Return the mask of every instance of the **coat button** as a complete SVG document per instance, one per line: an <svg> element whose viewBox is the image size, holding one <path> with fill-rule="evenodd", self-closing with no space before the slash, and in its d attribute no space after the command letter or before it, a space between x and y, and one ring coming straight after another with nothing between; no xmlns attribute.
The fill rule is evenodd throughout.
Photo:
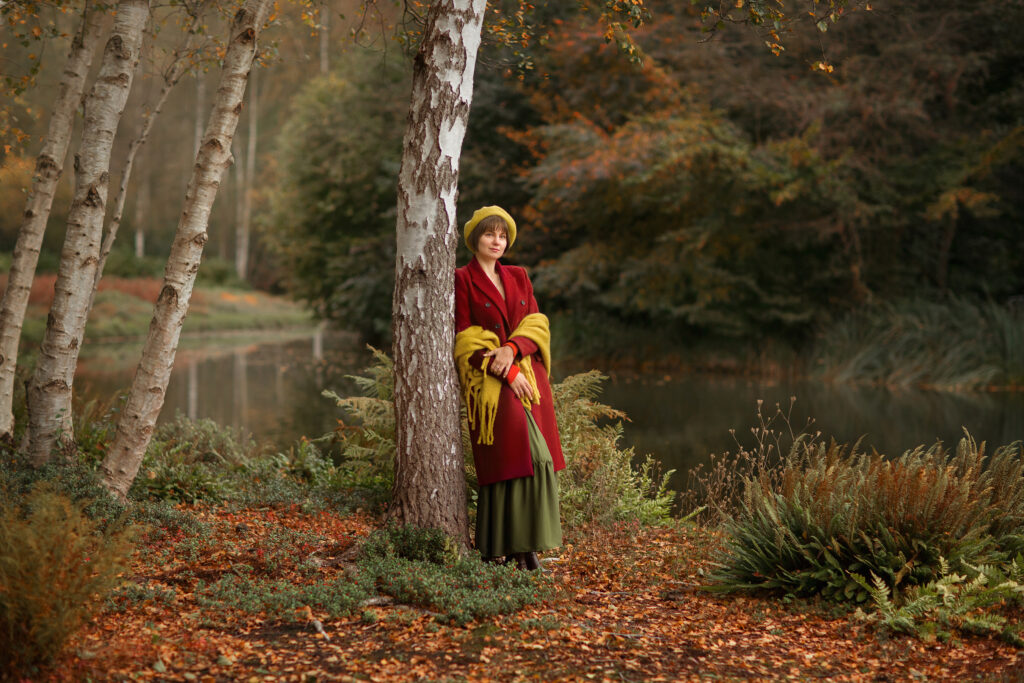
<svg viewBox="0 0 1024 683"><path fill-rule="evenodd" d="M491 303L487 302L485 302L484 306L487 308L491 307Z"/></svg>
<svg viewBox="0 0 1024 683"><path fill-rule="evenodd" d="M494 329L498 330L500 326L499 324L495 324L494 327Z"/></svg>
<svg viewBox="0 0 1024 683"><path fill-rule="evenodd" d="M525 300L521 300L521 305L526 305L526 301Z"/></svg>

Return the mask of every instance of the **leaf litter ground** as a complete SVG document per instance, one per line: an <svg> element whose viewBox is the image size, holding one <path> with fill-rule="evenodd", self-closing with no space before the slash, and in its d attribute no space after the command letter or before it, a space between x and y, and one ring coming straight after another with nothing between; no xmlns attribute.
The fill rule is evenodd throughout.
<svg viewBox="0 0 1024 683"><path fill-rule="evenodd" d="M464 627L440 624L433 612L404 604L371 604L348 617L332 619L301 606L294 621L198 604L196 592L200 579L209 583L241 566L298 583L334 580L376 522L365 516L262 509L231 512L219 509L191 509L214 530L201 544L180 534L149 541L136 553L128 580L148 587L160 599L144 596L103 612L79 633L49 677L55 680L295 681L524 680L664 681L718 679L877 681L928 680L1024 680L1024 656L1014 647L993 639L966 637L943 643L881 634L828 603L786 603L774 595L715 595L702 590L713 534L690 526L644 528L631 525L578 532L544 563L548 578L557 586L551 599L509 615L477 620ZM294 544L295 556L281 558L265 541L283 529L319 542Z"/></svg>

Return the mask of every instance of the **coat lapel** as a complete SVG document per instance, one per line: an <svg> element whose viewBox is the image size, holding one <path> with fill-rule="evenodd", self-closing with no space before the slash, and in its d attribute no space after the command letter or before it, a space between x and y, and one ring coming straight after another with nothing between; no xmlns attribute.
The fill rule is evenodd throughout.
<svg viewBox="0 0 1024 683"><path fill-rule="evenodd" d="M468 263L472 281L478 290L496 306L504 321L506 328L510 329L507 308L504 300L496 287L483 270L475 257ZM500 262L496 266L496 271L500 277L506 293L506 297L510 295L509 286L509 278L504 276Z"/></svg>

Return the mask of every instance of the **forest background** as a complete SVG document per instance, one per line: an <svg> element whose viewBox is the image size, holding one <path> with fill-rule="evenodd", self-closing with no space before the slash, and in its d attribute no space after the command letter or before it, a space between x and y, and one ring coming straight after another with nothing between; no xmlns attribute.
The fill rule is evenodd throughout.
<svg viewBox="0 0 1024 683"><path fill-rule="evenodd" d="M1024 4L1014 1L973 5L944 2L878 2L835 23L796 31L775 49L749 27L726 25L709 34L697 8L686 3L652 2L651 20L634 34L639 56L628 60L603 26L568 6L547 2L500 25L501 3L490 7L460 175L459 222L482 204L501 204L521 220L521 238L507 260L529 267L542 308L554 315L557 343L583 356L672 359L702 366L727 367L784 363L883 382L898 372L851 359L868 344L885 344L896 327L930 322L940 357L963 340L950 329L985 338L988 351L939 377L913 377L925 383L1017 385L1024 373L1019 345L988 337L994 324L1019 310L1024 292L1024 252L1021 235L1024 86L1016 66L1024 56L1012 29L1024 15ZM403 17L394 5L335 2L325 6L282 5L250 90L234 149L236 162L213 212L205 271L227 281L235 272L255 287L304 299L318 314L381 345L389 338L393 279L396 184L412 60L389 29ZM176 222L208 91L212 50L178 86L136 163L124 223L126 231L105 272L114 275L160 275ZM58 41L6 45L3 71L12 77L43 49L36 85L6 102L0 194L0 259L13 249L35 148L64 50ZM181 37L159 29L126 111L139 113L156 88L161 62ZM50 229L45 240L39 271L55 271L62 230ZM71 180L55 202L50 224L63 225ZM54 12L53 26L69 32L76 17ZM250 222L256 237L240 256L241 242ZM512 25L530 40L500 35ZM127 117L121 129L141 125Z"/></svg>
<svg viewBox="0 0 1024 683"><path fill-rule="evenodd" d="M449 348L442 337L437 366L418 365L407 347L428 347L421 332L451 325L412 326L395 296L395 364L382 352L358 384L367 397L332 397L346 417L330 435L302 437L280 453L214 422L181 416L158 427L139 419L132 397L164 394L181 320L159 310L188 299L199 258L172 251L146 349L165 323L171 356L144 355L125 407L58 406L28 463L14 439L0 439L0 631L0 661L33 672L38 666L159 677L172 668L185 679L294 672L299 664L345 676L408 663L460 676L500 653L466 642L461 627L503 630L509 611L528 610L499 664L516 672L539 632L564 631L575 652L560 673L651 678L649 671L801 672L824 652L854 653L835 667L946 676L982 660L991 672L1016 671L1024 583L1024 463L1019 442L989 450L966 433L954 454L938 443L891 458L793 431L788 413L757 410L756 448L712 460L681 501L683 519L670 519L677 498L655 461L618 446L625 414L596 402L598 371L569 376L555 386L556 409L570 465L558 483L567 544L545 578L482 563L427 526L416 505L442 511L464 543L474 511L472 465L447 457L458 437L420 418L443 411L402 401L401 385L450 373ZM1021 98L1018 0L966 8L947 3L858 3L854 12L787 21L786 28L714 25L700 6L620 0L590 7L491 3L462 164L459 223L480 204L501 203L521 219L521 239L508 260L528 266L562 352L605 368L615 361L770 373L786 368L844 379L941 388L1020 388L1024 382L1024 320L1020 238ZM124 233L105 274L156 283L171 246L203 247L207 226L179 204L188 175L216 187L231 148L235 160L211 224L204 280L294 295L337 326L386 345L390 331L396 236L443 231L396 200L396 183L411 154L400 150L411 72L422 86L429 49L413 60L427 3L276 3L248 0L232 21L230 44L217 39L237 4L190 0L158 4L121 0L115 25L148 39L113 157L124 165L162 81L184 74L135 165ZM9 249L32 171L30 162L79 4L0 1L3 12L2 235ZM766 627L789 611L757 596L751 621L732 626L744 599L707 597L704 590L777 592L820 633L810 648L802 630ZM78 156L62 178L40 271L54 271L71 189L87 184ZM441 442L419 464L455 475L440 486L407 474L425 433ZM448 282L412 267L408 248L397 261L400 281ZM651 11L629 36L598 16ZM873 628L919 635L924 646L889 647ZM110 63L134 57L123 32L107 42ZM131 420L146 438L135 453L120 449ZM423 194L438 205L456 182L449 175ZM601 555L632 538L637 562ZM469 108L468 97L439 119L453 129ZM366 635L320 647L359 622ZM432 18L451 19L455 4L434 0ZM873 608L873 612L823 609L822 600ZM290 645L279 637L304 631L324 638ZM383 652L378 644L398 632L411 641ZM149 365L166 372L145 387L137 381ZM97 80L131 85L132 68ZM63 600L65 621L46 618L53 600ZM620 620L620 608L618 587L636 597ZM71 387L43 376L37 363L34 385ZM419 89L415 105L446 108ZM443 147L446 137L435 130L418 138ZM443 285L425 297L428 307L444 300ZM92 306L92 276L78 289ZM551 674L546 657L527 666ZM423 660L424 639L440 647ZM65 241L64 263L80 253ZM51 435L66 458L52 459ZM757 658L745 645L759 633Z"/></svg>

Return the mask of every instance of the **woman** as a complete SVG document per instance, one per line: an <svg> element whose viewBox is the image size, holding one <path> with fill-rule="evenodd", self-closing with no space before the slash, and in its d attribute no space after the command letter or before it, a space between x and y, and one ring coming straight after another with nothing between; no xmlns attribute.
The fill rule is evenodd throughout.
<svg viewBox="0 0 1024 683"><path fill-rule="evenodd" d="M556 472L565 468L555 417L549 380L550 358L550 334L547 317L539 313L532 286L524 268L500 265L499 259L516 239L516 224L510 215L498 206L478 209L464 228L465 241L475 257L455 272L456 362L469 417L474 461L480 487L477 506L476 547L487 561L503 557L526 569L540 568L536 552L555 548L561 544Z"/></svg>

